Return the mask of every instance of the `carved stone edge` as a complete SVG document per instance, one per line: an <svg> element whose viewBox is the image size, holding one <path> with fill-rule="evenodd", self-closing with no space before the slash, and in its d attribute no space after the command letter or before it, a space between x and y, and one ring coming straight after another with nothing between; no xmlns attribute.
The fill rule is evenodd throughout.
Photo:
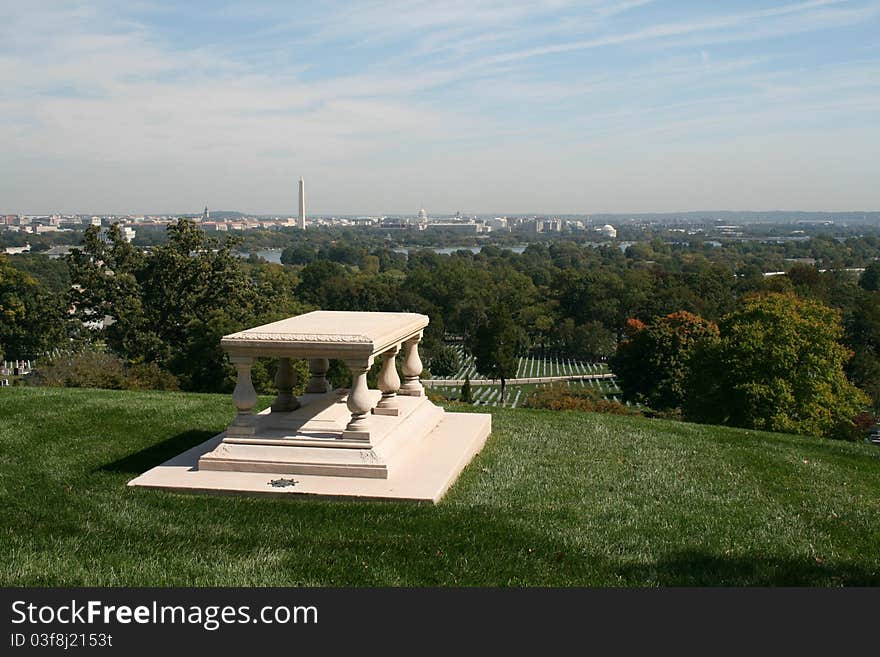
<svg viewBox="0 0 880 657"><path fill-rule="evenodd" d="M360 335L316 334L272 333L254 333L242 332L223 337L220 344L228 344L245 345L249 343L260 343L269 341L299 343L313 342L371 344L372 340L366 336Z"/></svg>

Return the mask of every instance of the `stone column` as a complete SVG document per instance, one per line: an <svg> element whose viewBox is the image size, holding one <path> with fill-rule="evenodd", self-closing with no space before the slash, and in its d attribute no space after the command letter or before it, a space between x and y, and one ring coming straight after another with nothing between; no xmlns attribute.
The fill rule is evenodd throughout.
<svg viewBox="0 0 880 657"><path fill-rule="evenodd" d="M419 380L423 367L418 351L418 344L422 338L422 334L421 333L405 341L406 349L406 354L402 369L404 376L404 382L399 391L399 394L403 395L420 397L424 395L424 389Z"/></svg>
<svg viewBox="0 0 880 657"><path fill-rule="evenodd" d="M275 383L278 393L276 398L271 405L272 412L287 412L295 410L300 407L300 402L293 394L293 375L290 358L279 358L278 367L275 378Z"/></svg>
<svg viewBox="0 0 880 657"><path fill-rule="evenodd" d="M399 409L397 399L397 394L401 384L400 378L397 372L396 363L396 356L400 349L400 345L396 345L383 353L383 363L379 378L379 388L382 392L382 396L376 407L372 409L373 414L395 416L399 415Z"/></svg>
<svg viewBox="0 0 880 657"><path fill-rule="evenodd" d="M309 365L311 378L305 390L306 393L325 393L331 390L331 386L329 382L325 377L329 367L329 361L325 358L313 358L309 360Z"/></svg>
<svg viewBox="0 0 880 657"><path fill-rule="evenodd" d="M253 411L257 401L257 396L251 380L251 370L254 360L251 356L231 356L230 360L236 368L238 373L237 382L233 392L233 403L237 410L237 414L227 431L228 435L253 435L255 431L255 419Z"/></svg>
<svg viewBox="0 0 880 657"><path fill-rule="evenodd" d="M368 419L372 404L372 397L369 393L367 382L367 373L372 365L371 360L345 361L352 375L352 384L347 399L347 408L351 413L352 417L342 435L344 440L359 440L368 442L370 438Z"/></svg>

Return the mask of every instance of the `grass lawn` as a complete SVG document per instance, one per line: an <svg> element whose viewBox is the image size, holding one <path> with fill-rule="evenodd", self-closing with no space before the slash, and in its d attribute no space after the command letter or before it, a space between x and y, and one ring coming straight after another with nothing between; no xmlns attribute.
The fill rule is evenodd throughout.
<svg viewBox="0 0 880 657"><path fill-rule="evenodd" d="M192 495L129 489L124 485L136 475L219 432L232 415L227 396L6 387L0 399L0 585L333 585L555 585L880 585L880 449L872 446L646 419L593 414L491 408L494 431L487 444L440 505Z"/></svg>

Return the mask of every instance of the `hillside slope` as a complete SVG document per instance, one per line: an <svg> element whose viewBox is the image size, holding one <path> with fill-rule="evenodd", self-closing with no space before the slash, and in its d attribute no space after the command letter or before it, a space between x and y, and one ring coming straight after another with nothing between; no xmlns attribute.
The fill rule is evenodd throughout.
<svg viewBox="0 0 880 657"><path fill-rule="evenodd" d="M880 584L880 448L799 437L645 419L566 412L492 409L494 430L487 445L440 505L187 495L125 488L128 479L220 431L232 415L229 398L217 395L9 388L0 391L0 533L0 585L742 585L801 585Z"/></svg>

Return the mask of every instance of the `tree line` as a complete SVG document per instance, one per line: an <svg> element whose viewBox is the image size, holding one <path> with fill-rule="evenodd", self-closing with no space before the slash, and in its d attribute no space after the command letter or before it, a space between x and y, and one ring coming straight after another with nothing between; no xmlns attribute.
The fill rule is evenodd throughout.
<svg viewBox="0 0 880 657"><path fill-rule="evenodd" d="M8 358L33 357L57 347L105 350L132 364L151 363L174 376L185 390L222 391L233 385L230 368L218 344L222 334L314 309L421 312L432 318L424 339L425 363L437 373L455 366L445 339L453 335L468 346L482 372L503 380L514 375L517 357L528 351L557 350L583 360L611 359L626 397L697 420L745 424L765 405L795 420L752 424L829 436L844 425L806 417L791 397L828 408L828 399L843 399L840 418L863 405L878 406L880 371L880 269L874 259L880 255L878 238L831 240L823 237L795 243L672 244L655 240L621 248L562 240L529 244L521 254L494 246L442 255L426 249L400 253L384 240L336 231L307 231L283 252L283 266L235 256L236 241L209 237L192 221L180 220L169 227L166 242L144 249L128 244L114 226L103 239L95 227L86 231L80 248L50 265L0 256L0 348ZM750 381L720 376L737 368L766 363L766 353L735 350L748 341L784 355L773 377ZM819 268L839 269L868 264L861 277L846 271L819 272ZM824 360L809 361L803 354L808 345L823 352ZM271 363L254 377L271 388ZM801 337L772 347L772 340L790 333ZM787 275L764 277L763 270L785 268ZM791 258L813 258L817 265L792 264ZM760 332L754 317L779 330ZM695 368L696 358L713 366ZM714 386L697 384L701 377Z"/></svg>

